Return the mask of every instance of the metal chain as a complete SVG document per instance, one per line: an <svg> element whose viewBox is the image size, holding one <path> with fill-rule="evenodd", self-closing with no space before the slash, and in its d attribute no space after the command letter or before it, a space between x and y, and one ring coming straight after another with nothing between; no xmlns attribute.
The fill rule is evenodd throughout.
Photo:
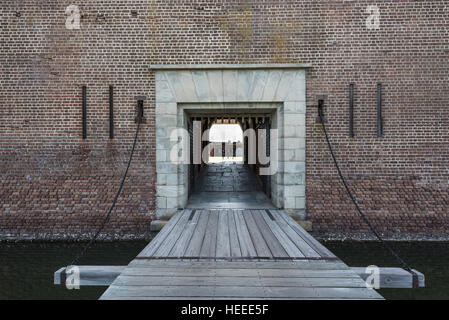
<svg viewBox="0 0 449 320"><path fill-rule="evenodd" d="M342 173L330 142L324 121L322 112L322 108L319 107L318 110L320 120L328 147L339 176L341 181L345 188L348 195L354 204L355 207L358 212L371 231L381 243L385 249L387 249L393 257L397 260L401 267L412 275L413 283L413 288L419 287L418 276L409 266L394 250L388 243L384 241L380 235L360 208L354 196L350 190Z"/></svg>
<svg viewBox="0 0 449 320"><path fill-rule="evenodd" d="M128 161L126 169L122 179L117 193L116 194L112 204L107 213L102 223L98 229L94 236L85 246L79 255L72 261L70 265L76 265L79 261L86 253L90 247L96 240L108 221L120 195L124 185L133 157L135 150L136 145L139 131L142 118L140 112L137 121L138 123L133 144L129 160ZM81 234L78 239L80 241Z"/></svg>

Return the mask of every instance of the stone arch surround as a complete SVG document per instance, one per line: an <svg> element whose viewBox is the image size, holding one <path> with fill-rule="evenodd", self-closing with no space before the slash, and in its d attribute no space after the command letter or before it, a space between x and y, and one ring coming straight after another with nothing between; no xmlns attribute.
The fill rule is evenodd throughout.
<svg viewBox="0 0 449 320"><path fill-rule="evenodd" d="M187 203L186 165L169 162L170 151L178 142L169 140L173 130L185 127L185 112L187 108L221 109L225 110L230 104L244 108L261 108L274 105L276 126L279 131L278 172L275 178L277 185L276 194L273 198L276 206L287 210L297 218L305 219L305 154L306 134L305 125L306 103L306 69L312 67L308 64L292 64L246 65L151 65L151 70L155 72L156 88L156 171L157 175L156 196L156 212L157 220L152 224L159 225L168 220L179 208L183 208Z"/></svg>

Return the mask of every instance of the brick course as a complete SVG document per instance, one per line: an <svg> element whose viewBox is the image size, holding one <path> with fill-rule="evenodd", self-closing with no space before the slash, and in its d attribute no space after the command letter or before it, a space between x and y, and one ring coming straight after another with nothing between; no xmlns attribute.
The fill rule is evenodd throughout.
<svg viewBox="0 0 449 320"><path fill-rule="evenodd" d="M135 95L148 95L145 126L141 130L136 156L121 198L106 232L123 237L147 232L155 207L155 183L154 74L148 70L149 64L264 63L313 63L307 75L307 213L317 233L362 233L367 231L347 197L338 179L320 128L316 123L316 95L327 95L325 111L328 129L343 171L363 208L379 229L387 234L406 234L447 235L449 199L449 89L449 6L445 0L409 1L336 0L252 1L123 0L41 1L1 1L0 8L0 170L0 234L18 237L43 235L90 233L99 225L118 187L131 147L135 129ZM384 138L376 137L376 83L383 84ZM82 13L81 30L67 30L65 10L69 4L78 4ZM355 84L355 139L348 138L348 85ZM88 139L81 140L81 88L84 84L88 88ZM115 140L108 139L108 86L113 84L115 95ZM365 25L366 6L377 4L381 13L379 30L368 30Z"/></svg>

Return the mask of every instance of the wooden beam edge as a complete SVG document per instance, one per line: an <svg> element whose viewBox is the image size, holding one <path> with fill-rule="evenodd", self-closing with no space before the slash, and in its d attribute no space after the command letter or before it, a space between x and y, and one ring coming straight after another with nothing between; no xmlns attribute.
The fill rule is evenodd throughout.
<svg viewBox="0 0 449 320"><path fill-rule="evenodd" d="M79 277L80 281L80 286L110 286L118 276L124 271L127 266L79 266L80 273ZM398 268L391 268L385 267L383 268L379 268L379 282L380 288L413 288L412 275L404 269ZM54 273L54 285L65 285L65 272L66 268L62 267ZM372 274L364 267L351 267L350 269L364 281ZM419 286L420 288L425 287L425 278L424 274L414 269L412 270L418 274Z"/></svg>

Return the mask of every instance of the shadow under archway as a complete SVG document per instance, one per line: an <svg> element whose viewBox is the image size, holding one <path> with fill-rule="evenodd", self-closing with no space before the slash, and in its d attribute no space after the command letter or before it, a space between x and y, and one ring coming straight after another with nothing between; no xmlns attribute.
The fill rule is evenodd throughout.
<svg viewBox="0 0 449 320"><path fill-rule="evenodd" d="M187 208L204 209L220 208L227 209L258 209L275 208L271 201L263 191L255 173L246 165L241 162L236 162L227 161L219 163L215 163L207 165L199 177L194 191L190 197Z"/></svg>

